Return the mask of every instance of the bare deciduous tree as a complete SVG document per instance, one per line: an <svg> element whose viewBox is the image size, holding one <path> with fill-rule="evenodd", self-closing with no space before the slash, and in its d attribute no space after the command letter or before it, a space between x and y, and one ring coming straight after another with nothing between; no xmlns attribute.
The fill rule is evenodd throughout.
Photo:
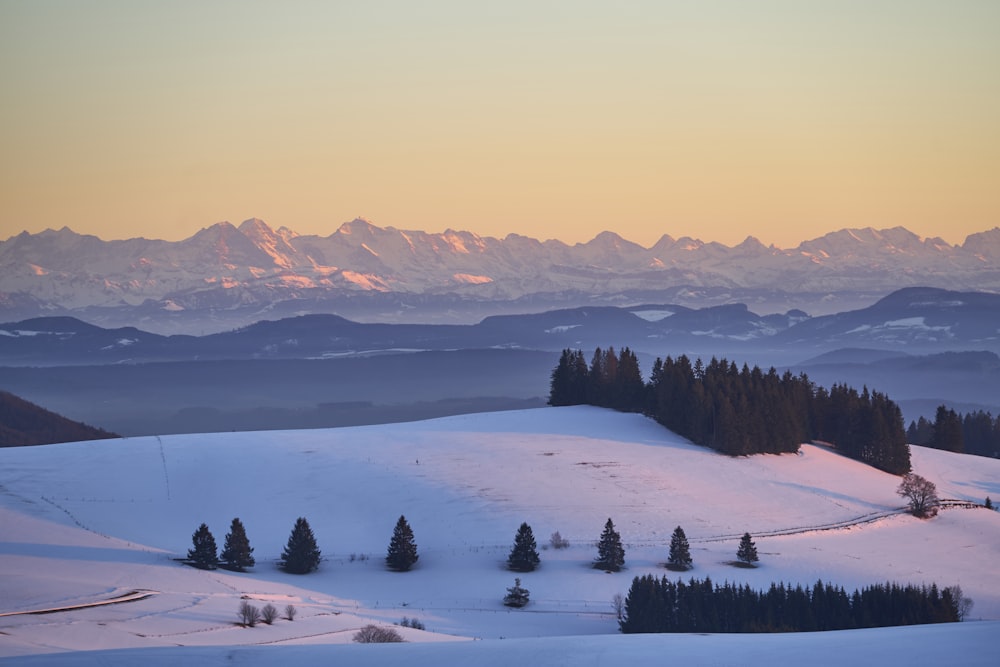
<svg viewBox="0 0 1000 667"><path fill-rule="evenodd" d="M359 643L395 643L404 641L401 635L393 628L369 624L360 629L353 637L353 641Z"/></svg>
<svg viewBox="0 0 1000 667"><path fill-rule="evenodd" d="M278 609L273 605L269 603L261 609L261 621L270 626L278 616Z"/></svg>
<svg viewBox="0 0 1000 667"><path fill-rule="evenodd" d="M919 475L913 473L909 473L903 476L902 481L897 490L897 494L907 499L911 513L915 516L921 518L930 518L937 514L940 502L936 492L936 487L933 483Z"/></svg>
<svg viewBox="0 0 1000 667"><path fill-rule="evenodd" d="M285 618L292 622L297 614L297 610L295 606L291 604L287 604L284 611L285 613Z"/></svg>
<svg viewBox="0 0 1000 667"><path fill-rule="evenodd" d="M616 593L612 599L612 605L619 623L623 622L625 618L626 602L625 597L620 593Z"/></svg>
<svg viewBox="0 0 1000 667"><path fill-rule="evenodd" d="M555 531L550 538L550 543L553 548L558 549L568 548L570 545L569 540L562 537L559 531Z"/></svg>
<svg viewBox="0 0 1000 667"><path fill-rule="evenodd" d="M261 620L260 610L255 606L251 604L246 600L242 600L239 607L238 614L240 621L244 626L253 627Z"/></svg>

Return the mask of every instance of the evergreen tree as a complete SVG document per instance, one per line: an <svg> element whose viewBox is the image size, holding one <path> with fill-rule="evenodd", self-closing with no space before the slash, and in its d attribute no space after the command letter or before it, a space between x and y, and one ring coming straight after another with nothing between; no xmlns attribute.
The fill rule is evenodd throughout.
<svg viewBox="0 0 1000 667"><path fill-rule="evenodd" d="M933 436L933 424L927 420L922 415L916 421L912 421L906 432L908 442L912 444L924 446L928 444Z"/></svg>
<svg viewBox="0 0 1000 667"><path fill-rule="evenodd" d="M526 522L521 524L515 536L514 544L508 558L508 569L519 572L531 572L539 565L540 560L535 539L531 528Z"/></svg>
<svg viewBox="0 0 1000 667"><path fill-rule="evenodd" d="M581 385L580 380L577 376L578 370L576 363L577 353L569 349L564 349L557 366L551 373L550 392L548 404L554 406L562 406L575 405L583 402L586 394L579 391ZM587 370L584 366L584 375ZM580 355L582 359L582 351Z"/></svg>
<svg viewBox="0 0 1000 667"><path fill-rule="evenodd" d="M953 409L949 409L940 404L936 411L935 421L932 430L932 436L928 445L933 448L960 453L964 452L963 433L963 425L961 417Z"/></svg>
<svg viewBox="0 0 1000 667"><path fill-rule="evenodd" d="M253 549L250 545L243 525L239 518L233 518L230 531L225 538L223 550L219 558L227 569L242 571L247 567L255 566L255 560L253 556Z"/></svg>
<svg viewBox="0 0 1000 667"><path fill-rule="evenodd" d="M193 544L193 548L188 551L188 561L193 565L201 569L214 569L218 566L217 547L214 538L207 525L203 522L192 536Z"/></svg>
<svg viewBox="0 0 1000 667"><path fill-rule="evenodd" d="M747 531L742 537L738 548L737 555L738 560L749 565L759 561L755 544Z"/></svg>
<svg viewBox="0 0 1000 667"><path fill-rule="evenodd" d="M668 568L676 570L685 570L690 569L693 565L693 560L690 553L689 543L682 528L678 526L673 533L671 539L668 560Z"/></svg>
<svg viewBox="0 0 1000 667"><path fill-rule="evenodd" d="M615 529L612 520L609 518L606 523L598 544L598 557L594 564L594 568L617 572L623 567L625 560L625 554L619 533Z"/></svg>
<svg viewBox="0 0 1000 667"><path fill-rule="evenodd" d="M321 554L312 531L306 519L300 516L296 521L285 548L281 556L280 565L287 572L297 574L304 574L317 569L321 558Z"/></svg>
<svg viewBox="0 0 1000 667"><path fill-rule="evenodd" d="M985 500L985 502L984 507L991 510L995 508L989 496L987 496Z"/></svg>
<svg viewBox="0 0 1000 667"><path fill-rule="evenodd" d="M417 553L417 547L414 541L414 533L405 518L402 514L396 524L387 552L386 563L389 568L398 571L407 571L415 564L419 557Z"/></svg>
<svg viewBox="0 0 1000 667"><path fill-rule="evenodd" d="M636 354L626 347L618 354L617 373L613 390L614 394L612 402L612 407L619 411L630 412L641 412L645 399L645 388Z"/></svg>
<svg viewBox="0 0 1000 667"><path fill-rule="evenodd" d="M505 606L515 607L519 608L525 606L529 601L530 591L522 587L520 578L515 578L515 586L507 588L507 594L504 598L503 602Z"/></svg>

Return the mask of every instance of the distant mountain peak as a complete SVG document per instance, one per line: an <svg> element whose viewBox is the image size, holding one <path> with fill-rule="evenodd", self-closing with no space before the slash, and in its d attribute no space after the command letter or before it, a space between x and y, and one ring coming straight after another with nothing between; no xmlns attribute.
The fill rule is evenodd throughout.
<svg viewBox="0 0 1000 667"><path fill-rule="evenodd" d="M901 227L842 229L785 251L749 235L735 247L684 236L676 240L665 234L648 250L613 231L603 231L587 242L573 244L509 234L503 240L449 228L440 233L382 228L359 216L327 236L299 235L284 226L276 231L263 220L251 217L236 226L223 220L180 242L133 239L107 242L64 229L32 235L24 233L0 244L0 314L19 319L54 313L81 313L79 309L106 308L120 314L143 303L158 304L148 318L167 318L162 303L180 318L226 319L230 312L265 314L280 306L286 312L330 311L335 300L404 319L429 303L450 303L443 311L487 314L514 304L625 303L668 298L691 304L719 304L748 300L753 304L774 303L774 313L799 308L813 313L832 310L828 296L849 294L869 305L876 298L901 287L924 285L955 290L1000 291L1000 228L970 235L963 246L949 246L939 239L923 239ZM383 300L370 299L377 291Z"/></svg>

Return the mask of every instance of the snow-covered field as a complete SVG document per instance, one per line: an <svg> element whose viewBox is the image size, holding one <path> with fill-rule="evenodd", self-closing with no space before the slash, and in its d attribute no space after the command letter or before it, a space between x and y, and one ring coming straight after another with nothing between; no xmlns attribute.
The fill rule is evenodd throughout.
<svg viewBox="0 0 1000 667"><path fill-rule="evenodd" d="M587 407L467 415L424 422L326 430L166 436L0 450L0 664L314 664L571 664L576 665L675 664L995 664L1000 620L1000 513L979 509L947 509L928 522L897 513L899 479L808 444L798 454L731 459L694 446L642 417ZM759 589L777 580L811 585L819 578L851 589L875 582L958 585L975 601L970 623L835 633L753 636L620 636L611 602L638 574L663 574L670 534L680 524L690 540L696 568L683 576L746 582ZM1000 461L913 448L914 471L932 480L944 498L1000 501ZM233 516L244 522L258 565L250 572L200 571L179 564L199 523L207 522L220 548ZM531 524L543 558L540 570L520 576L533 601L521 611L505 608L500 601L515 577L503 567L520 522ZM318 572L301 576L285 574L274 565L298 516L307 517L325 558ZM395 521L404 513L415 533L421 559L410 573L389 572L382 563ZM612 575L592 568L596 539L610 516L626 543L626 570ZM379 646L351 644L352 633L369 622L391 623L417 617L427 631L398 628L410 643ZM298 608L296 619L246 629L236 624L240 599ZM761 566L750 570L731 566L742 532L755 534ZM139 600L42 614L16 613L100 602L135 591L151 593ZM568 549L544 548L554 530L571 541ZM859 517L875 520L843 528Z"/></svg>

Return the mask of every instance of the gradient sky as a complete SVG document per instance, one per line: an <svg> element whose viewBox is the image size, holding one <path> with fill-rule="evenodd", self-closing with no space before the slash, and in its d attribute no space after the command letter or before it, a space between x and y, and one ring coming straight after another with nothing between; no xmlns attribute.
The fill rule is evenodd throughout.
<svg viewBox="0 0 1000 667"><path fill-rule="evenodd" d="M0 0L0 237L65 226L108 239L141 236L178 240L216 222L257 217L302 233L330 234L343 222L362 215L377 225L436 232L453 227L499 238L511 232L579 243L607 229L647 246L666 233L736 244L749 234L784 248L842 227L906 227L922 236L940 236L953 243L1000 224L1000 3L995 0L658 1L350 2L200 2Z"/></svg>

